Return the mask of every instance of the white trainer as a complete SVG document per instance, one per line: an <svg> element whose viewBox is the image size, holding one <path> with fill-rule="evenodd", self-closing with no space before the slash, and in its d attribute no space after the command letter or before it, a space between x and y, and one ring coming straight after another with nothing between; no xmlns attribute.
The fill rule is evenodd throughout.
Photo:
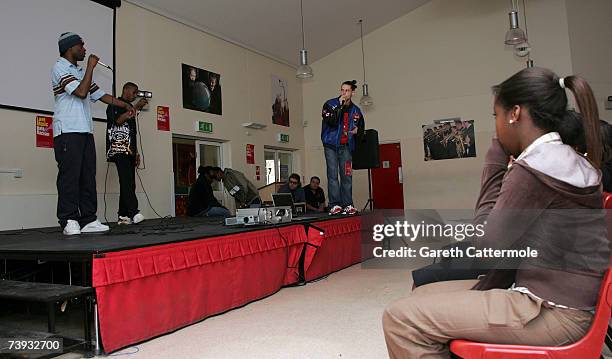
<svg viewBox="0 0 612 359"><path fill-rule="evenodd" d="M129 217L125 216L119 216L119 218L117 222L118 225L128 225L132 223L132 221Z"/></svg>
<svg viewBox="0 0 612 359"><path fill-rule="evenodd" d="M137 224L141 222L145 219L144 215L143 215L139 212L133 217L132 222L135 224Z"/></svg>
<svg viewBox="0 0 612 359"><path fill-rule="evenodd" d="M72 220L67 220L67 223L63 230L63 234L66 235L77 235L81 234L81 229L79 224L78 221Z"/></svg>
<svg viewBox="0 0 612 359"><path fill-rule="evenodd" d="M352 205L349 205L345 207L342 213L346 215L354 215L358 213L357 209Z"/></svg>
<svg viewBox="0 0 612 359"><path fill-rule="evenodd" d="M86 225L82 228L81 229L81 233L96 233L108 231L110 229L109 226L103 224L98 220L96 220Z"/></svg>
<svg viewBox="0 0 612 359"><path fill-rule="evenodd" d="M329 212L329 215L334 215L342 213L343 211L342 207L336 205L332 207Z"/></svg>

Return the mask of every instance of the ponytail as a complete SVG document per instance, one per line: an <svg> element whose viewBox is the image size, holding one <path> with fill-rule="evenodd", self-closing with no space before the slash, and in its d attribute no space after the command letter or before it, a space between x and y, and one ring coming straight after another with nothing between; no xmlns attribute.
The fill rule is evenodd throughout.
<svg viewBox="0 0 612 359"><path fill-rule="evenodd" d="M583 121L584 134L587 156L596 167L600 169L603 151L602 142L600 131L600 122L597 104L592 90L589 84L583 78L576 76L569 76L563 79L564 86L573 93L579 110L582 115Z"/></svg>

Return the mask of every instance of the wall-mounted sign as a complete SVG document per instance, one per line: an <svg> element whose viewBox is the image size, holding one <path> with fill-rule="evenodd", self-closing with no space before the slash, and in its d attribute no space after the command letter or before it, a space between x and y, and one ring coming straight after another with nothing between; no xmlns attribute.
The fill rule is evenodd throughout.
<svg viewBox="0 0 612 359"><path fill-rule="evenodd" d="M213 124L209 122L201 121L197 121L196 126L196 131L199 132L208 133L212 133L213 131Z"/></svg>
<svg viewBox="0 0 612 359"><path fill-rule="evenodd" d="M36 147L49 148L53 148L53 132L52 123L53 119L49 116L37 116L35 126L36 124Z"/></svg>
<svg viewBox="0 0 612 359"><path fill-rule="evenodd" d="M277 137L278 142L284 143L288 143L289 141L289 135L287 134L279 133Z"/></svg>
<svg viewBox="0 0 612 359"><path fill-rule="evenodd" d="M246 160L247 164L253 164L255 163L255 159L254 146L253 144L247 144L246 147Z"/></svg>
<svg viewBox="0 0 612 359"><path fill-rule="evenodd" d="M157 106L157 124L158 130L163 131L170 131L169 114L169 107L163 106Z"/></svg>

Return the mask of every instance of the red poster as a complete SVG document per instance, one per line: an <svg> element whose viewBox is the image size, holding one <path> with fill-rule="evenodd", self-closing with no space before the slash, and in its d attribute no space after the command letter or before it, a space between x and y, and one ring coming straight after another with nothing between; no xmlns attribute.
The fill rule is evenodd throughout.
<svg viewBox="0 0 612 359"><path fill-rule="evenodd" d="M255 156L254 145L252 144L247 144L246 147L246 160L247 164L254 164L255 162Z"/></svg>
<svg viewBox="0 0 612 359"><path fill-rule="evenodd" d="M258 182L261 178L260 173L260 166L256 166L256 179Z"/></svg>
<svg viewBox="0 0 612 359"><path fill-rule="evenodd" d="M53 136L52 121L52 117L48 116L37 116L35 126L36 124L36 147L49 148L53 148Z"/></svg>
<svg viewBox="0 0 612 359"><path fill-rule="evenodd" d="M170 131L170 124L169 107L163 106L157 106L157 126L158 130L163 131Z"/></svg>

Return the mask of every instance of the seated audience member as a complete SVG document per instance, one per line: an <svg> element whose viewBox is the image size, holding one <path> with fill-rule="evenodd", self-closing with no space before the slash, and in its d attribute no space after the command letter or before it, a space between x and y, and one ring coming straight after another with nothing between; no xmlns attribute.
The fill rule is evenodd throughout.
<svg viewBox="0 0 612 359"><path fill-rule="evenodd" d="M259 197L259 193L257 187L251 182L247 178L243 173L226 167L223 171L220 167L214 167L212 171L214 174L213 178L220 182L222 182L224 187L227 191L235 200L236 204L236 208L246 208L253 205L260 205L261 201Z"/></svg>
<svg viewBox="0 0 612 359"><path fill-rule="evenodd" d="M524 244L538 244L538 258L516 258L494 262L483 258L480 262L488 264L489 271L480 279L443 281L416 288L412 294L388 306L383 315L383 328L390 358L449 358L448 342L455 339L494 343L541 346L568 345L582 338L590 326L603 275L607 269L610 252L602 206L601 176L600 171L602 148L597 106L591 88L585 80L576 76L560 78L550 70L528 67L493 88L496 132L485 159L481 190L476 207L475 224L485 224L484 236L474 241L478 249L496 249L525 248ZM566 89L573 93L582 116L587 156L580 154L571 146L563 143L559 131L573 114L567 110L568 100ZM510 155L517 159L508 167ZM568 233L560 233L559 227L566 228Z"/></svg>
<svg viewBox="0 0 612 359"><path fill-rule="evenodd" d="M198 170L199 175L196 181L192 186L189 193L188 202L188 216L199 217L229 217L230 213L228 209L223 206L216 198L212 187L212 180L211 173L212 167L208 166L204 167L200 166Z"/></svg>
<svg viewBox="0 0 612 359"><path fill-rule="evenodd" d="M310 183L303 188L305 195L305 199L306 203L307 211L316 212L322 212L326 211L325 204L325 195L323 190L320 186L320 177L314 176L310 179Z"/></svg>
<svg viewBox="0 0 612 359"><path fill-rule="evenodd" d="M413 288L430 283L448 280L476 279L480 275L484 274L488 271L481 269L471 268L471 258L454 258L451 260L445 260L417 269L412 272L413 282ZM557 129L563 143L570 146L576 150L579 154L584 155L587 151L584 135L583 118L581 114L569 109L564 120ZM602 145L602 162L601 167L603 192L612 192L612 125L605 121L599 120ZM471 243L462 242L461 244L453 245L462 248L468 247ZM510 162L514 162L512 158Z"/></svg>
<svg viewBox="0 0 612 359"><path fill-rule="evenodd" d="M584 136L583 117L580 113L574 111L570 111L571 116L564 123L563 127L559 130L563 142L573 147L580 153L587 153L587 149ZM612 125L603 120L599 121L600 126L602 146L602 163L601 165L603 192L612 192Z"/></svg>
<svg viewBox="0 0 612 359"><path fill-rule="evenodd" d="M288 182L283 185L279 188L278 193L291 193L294 203L299 203L306 202L305 192L301 186L301 180L298 174L294 173L290 175Z"/></svg>

